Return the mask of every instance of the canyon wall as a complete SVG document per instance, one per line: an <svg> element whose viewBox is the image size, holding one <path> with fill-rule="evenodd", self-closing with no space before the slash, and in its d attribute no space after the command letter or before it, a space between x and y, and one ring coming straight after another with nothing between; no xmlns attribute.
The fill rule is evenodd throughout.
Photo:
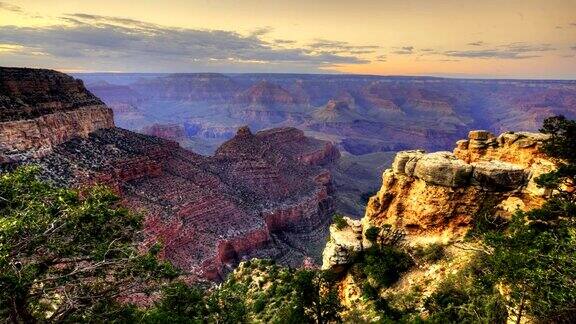
<svg viewBox="0 0 576 324"><path fill-rule="evenodd" d="M101 101L85 89L82 82L64 74L46 70L19 69L13 68L0 68L0 162L8 162L22 160L29 156L38 157L49 153L54 146L67 141L75 137L85 137L95 130L114 127L112 110Z"/></svg>
<svg viewBox="0 0 576 324"><path fill-rule="evenodd" d="M161 127L165 130L154 134L174 140L200 154L211 155L225 141L233 137L236 129L247 124L254 131L276 127L296 127L305 131L307 135L333 142L343 154L339 164L332 170L335 186L339 189L336 197L338 211L359 218L364 214L365 199L380 187L380 181L373 173L380 173L387 167L394 153L401 150L424 149L431 151L452 149L453 143L467 134L469 129L485 129L495 132L528 130L536 131L546 117L561 114L571 119L576 118L576 81L540 80L483 80L425 77L397 77L389 76L298 74L215 74L197 73L156 75L116 74L81 74L89 87L115 110L116 125L139 132L149 133L150 129L145 126ZM175 139L170 128L177 132L184 126L186 137Z"/></svg>
<svg viewBox="0 0 576 324"><path fill-rule="evenodd" d="M242 259L252 257L270 258L286 264L299 265L305 257L320 258L320 245L324 243L333 210L331 174L324 167L338 159L340 153L332 144L304 136L302 131L292 128L271 129L253 134L248 127L241 127L236 134L219 148L214 156L203 156L184 149L176 142L115 127L110 109L85 89L81 82L58 72L42 70L0 68L0 112L1 168L12 168L23 163L40 165L42 177L58 185L80 187L96 184L107 184L121 196L123 205L144 215L144 230L140 239L142 250L157 242L162 243L161 255L183 270L189 279L219 279ZM151 125L147 132L176 140L183 136L184 129Z"/></svg>

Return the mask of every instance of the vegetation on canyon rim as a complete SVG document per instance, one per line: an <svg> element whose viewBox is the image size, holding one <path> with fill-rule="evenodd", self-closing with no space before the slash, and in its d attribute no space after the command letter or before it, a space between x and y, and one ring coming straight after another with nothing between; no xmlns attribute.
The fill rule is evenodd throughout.
<svg viewBox="0 0 576 324"><path fill-rule="evenodd" d="M0 181L0 316L14 322L58 321L69 322L85 321L211 323L261 322L322 323L359 320L354 312L342 319L336 279L331 272L306 269L289 269L264 260L245 261L219 287L187 286L178 280L178 272L170 264L156 260L156 245L146 253L138 253L134 243L141 225L140 216L117 206L118 198L103 186L81 191L54 187L37 179L36 169L28 167L1 175ZM576 194L573 188L576 181L576 123L559 116L545 120L542 131L551 135L541 150L557 161L557 170L539 177L539 184L554 193L541 208L516 213L509 221L491 218L489 207L479 216L469 239L481 241L483 248L465 269L449 277L428 297L419 296L418 292L393 298L381 294L382 290L393 285L416 262L433 262L444 257L443 246L437 245L413 251L402 245L402 234L389 227L367 229L366 237L376 244L359 255L350 270L361 286L365 299L373 304L380 322L504 322L512 314L519 322L523 317L559 322L575 322L576 296ZM119 296L138 292L150 293L156 301L150 307L141 308L117 301ZM424 298L423 309L416 309L413 299Z"/></svg>

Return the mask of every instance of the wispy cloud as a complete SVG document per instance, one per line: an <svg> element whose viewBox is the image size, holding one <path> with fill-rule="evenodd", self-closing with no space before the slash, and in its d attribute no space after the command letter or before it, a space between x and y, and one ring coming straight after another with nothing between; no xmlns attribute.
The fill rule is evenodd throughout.
<svg viewBox="0 0 576 324"><path fill-rule="evenodd" d="M445 51L441 54L451 57L472 58L488 58L511 59L524 59L538 57L542 56L542 53L555 50L550 44L538 44L513 43L504 45L487 49L471 50L453 50Z"/></svg>
<svg viewBox="0 0 576 324"><path fill-rule="evenodd" d="M317 51L323 51L335 54L352 54L356 55L374 53L381 46L373 45L354 45L347 42L330 40L322 39L317 39L313 42L306 45L310 50Z"/></svg>
<svg viewBox="0 0 576 324"><path fill-rule="evenodd" d="M293 40L283 39L274 39L274 43L278 44L285 45L295 44L297 42Z"/></svg>
<svg viewBox="0 0 576 324"><path fill-rule="evenodd" d="M22 13L23 11L23 9L21 7L5 2L0 1L0 10L4 10L18 13Z"/></svg>
<svg viewBox="0 0 576 324"><path fill-rule="evenodd" d="M385 55L378 55L375 60L379 62L386 62L387 60L387 56Z"/></svg>
<svg viewBox="0 0 576 324"><path fill-rule="evenodd" d="M472 46L481 46L485 45L485 42L481 41L475 41L477 42L473 42L467 43L467 45Z"/></svg>
<svg viewBox="0 0 576 324"><path fill-rule="evenodd" d="M264 35L268 34L273 31L273 28L269 26L265 26L267 27L261 27L257 28L250 33L251 36L256 37L264 36Z"/></svg>
<svg viewBox="0 0 576 324"><path fill-rule="evenodd" d="M358 55L368 53L374 46L355 46L348 43L335 41L330 44L315 43L316 48L286 48L278 44L294 44L290 39L272 42L265 41L260 37L271 32L271 27L258 28L246 36L233 31L173 28L125 18L76 13L61 17L62 24L36 28L11 26L0 26L0 43L20 46L25 49L19 53L25 56L27 50L42 53L55 59L86 62L104 70L111 70L103 67L107 64L134 70L143 70L143 65L150 69L156 70L180 68L225 68L233 65L237 67L260 66L267 69L282 68L305 68L309 70L325 69L340 64L362 64L370 62Z"/></svg>
<svg viewBox="0 0 576 324"><path fill-rule="evenodd" d="M397 50L392 52L392 53L400 55L408 55L413 54L414 48L413 46L404 46Z"/></svg>

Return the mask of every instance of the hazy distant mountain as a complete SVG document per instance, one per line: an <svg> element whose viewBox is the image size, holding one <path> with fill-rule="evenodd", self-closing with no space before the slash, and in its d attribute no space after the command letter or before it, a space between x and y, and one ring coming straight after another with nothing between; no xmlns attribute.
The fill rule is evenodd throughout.
<svg viewBox="0 0 576 324"><path fill-rule="evenodd" d="M129 129L149 133L154 130L156 134L179 135L177 139L182 145L199 153L211 155L217 146L232 137L238 127L248 125L254 130L288 126L300 128L309 135L334 142L343 153L343 160L360 161L354 174L369 174L368 169L383 169L376 159L363 155L417 148L432 150L450 150L455 141L465 136L469 129L486 129L496 133L513 130L536 130L546 116L561 114L576 119L576 81L482 80L452 79L425 77L388 77L353 75L253 74L239 74L194 73L165 75L111 74L79 74L89 88L114 110L116 124ZM365 176L367 182L351 188L359 198L360 192L377 187L373 176ZM341 172L343 179L350 175L352 169Z"/></svg>

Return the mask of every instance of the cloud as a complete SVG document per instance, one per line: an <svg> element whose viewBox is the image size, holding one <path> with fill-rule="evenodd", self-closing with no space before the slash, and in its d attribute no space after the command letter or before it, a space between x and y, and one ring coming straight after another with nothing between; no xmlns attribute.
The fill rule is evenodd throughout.
<svg viewBox="0 0 576 324"><path fill-rule="evenodd" d="M23 13L23 11L21 7L5 2L1 2L0 0L0 10L4 10L19 13Z"/></svg>
<svg viewBox="0 0 576 324"><path fill-rule="evenodd" d="M328 52L334 54L351 54L355 55L364 54L374 53L376 49L380 49L380 46L374 45L353 45L347 42L330 40L322 39L317 39L313 42L307 45L308 48L313 51L321 51Z"/></svg>
<svg viewBox="0 0 576 324"><path fill-rule="evenodd" d="M485 45L485 42L481 41L475 41L477 42L473 42L467 43L467 45L472 46L481 46Z"/></svg>
<svg viewBox="0 0 576 324"><path fill-rule="evenodd" d="M294 44L297 42L293 40L281 39L276 39L275 38L274 43L284 45Z"/></svg>
<svg viewBox="0 0 576 324"><path fill-rule="evenodd" d="M259 27L252 31L250 35L253 37L259 37L268 34L273 31L273 28L269 26L265 26L267 27Z"/></svg>
<svg viewBox="0 0 576 324"><path fill-rule="evenodd" d="M542 52L546 52L556 50L548 44L538 44L513 43L496 47L490 49L474 50L452 50L443 52L442 54L450 57L473 58L487 58L510 59L522 59L540 57Z"/></svg>
<svg viewBox="0 0 576 324"><path fill-rule="evenodd" d="M393 51L394 54L403 55L408 55L413 54L414 47L412 46L403 46L405 47L401 47L399 50Z"/></svg>
<svg viewBox="0 0 576 324"><path fill-rule="evenodd" d="M379 55L376 57L376 61L381 62L386 62L387 60L387 56L385 55Z"/></svg>
<svg viewBox="0 0 576 324"><path fill-rule="evenodd" d="M0 43L20 46L24 49L18 52L19 57L12 57L12 62L26 61L26 52L31 51L47 56L45 62L82 65L94 70L111 70L152 71L202 69L224 71L255 67L268 71L285 70L297 70L310 71L326 69L341 64L364 64L370 62L358 56L359 52L372 47L355 46L342 42L334 43L349 49L347 53L336 50L301 48L285 48L277 44L293 44L289 39L270 43L259 38L272 30L268 27L260 28L245 36L233 31L172 28L131 19L76 13L61 17L62 24L34 28L11 26L0 26Z"/></svg>

